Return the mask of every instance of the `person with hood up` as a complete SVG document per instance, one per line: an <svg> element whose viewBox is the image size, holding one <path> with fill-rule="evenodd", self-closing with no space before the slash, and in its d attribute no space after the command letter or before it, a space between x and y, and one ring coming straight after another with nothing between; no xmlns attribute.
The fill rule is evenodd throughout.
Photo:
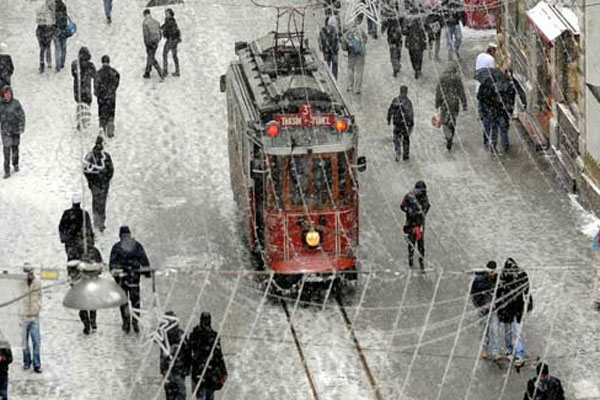
<svg viewBox="0 0 600 400"><path fill-rule="evenodd" d="M91 220L88 212L81 208L82 197L81 193L74 193L72 196L72 207L64 211L59 224L60 243L64 243L67 257L67 261L76 260L81 260L81 258L94 244L94 237ZM84 231L85 233L85 241L84 238Z"/></svg>
<svg viewBox="0 0 600 400"><path fill-rule="evenodd" d="M423 54L427 46L427 39L425 29L424 20L420 12L416 10L416 13L407 16L405 21L404 28L405 44L409 52L411 62L415 75L415 80L420 77L422 72Z"/></svg>
<svg viewBox="0 0 600 400"><path fill-rule="evenodd" d="M429 46L429 57L431 60L431 52L434 51L434 60L440 62L439 54L441 41L441 34L444 24L441 8L438 0L434 0L426 2L425 7L426 14L425 21L425 29L426 29Z"/></svg>
<svg viewBox="0 0 600 400"><path fill-rule="evenodd" d="M342 49L348 53L348 84L347 91L351 92L354 90L356 94L360 95L364 70L366 54L366 46L368 38L367 34L361 26L363 18L362 15L358 15L352 24L343 34L340 43Z"/></svg>
<svg viewBox="0 0 600 400"><path fill-rule="evenodd" d="M120 80L120 73L110 66L110 57L104 54L101 59L102 63L102 67L98 71L94 83L94 93L97 98L99 123L100 127L107 135L110 138L114 136L114 121L116 105L116 92L119 86Z"/></svg>
<svg viewBox="0 0 600 400"><path fill-rule="evenodd" d="M505 338L505 349L509 358L513 358L515 366L520 366L524 363L525 351L522 338L521 326L525 311L531 312L533 308L533 301L530 292L530 286L528 274L522 269L517 264L513 258L508 258L505 262L500 278L498 293L499 302L498 307L498 317L500 322L504 324Z"/></svg>
<svg viewBox="0 0 600 400"><path fill-rule="evenodd" d="M402 30L404 23L404 17L396 14L386 19L385 31L382 26L382 34L386 32L390 56L393 72L393 77L396 77L401 69L402 42L403 38ZM396 1L394 6L389 5L389 7L395 7L394 10L398 13L398 4Z"/></svg>
<svg viewBox="0 0 600 400"><path fill-rule="evenodd" d="M68 19L67 8L63 0L49 0L54 2L55 27L54 31L54 35L56 70L58 73L64 67L66 59L68 34L67 29Z"/></svg>
<svg viewBox="0 0 600 400"><path fill-rule="evenodd" d="M163 319L159 328L164 334L164 339L160 346L160 372L165 380L165 386L166 400L186 400L186 391L185 378L189 373L190 366L188 345L186 340L184 332L179 326L179 320L173 311L167 311Z"/></svg>
<svg viewBox="0 0 600 400"><path fill-rule="evenodd" d="M122 320L122 330L129 334L132 325L135 332L139 334L139 328L138 321L140 313L141 304L140 299L140 275L142 274L147 278L151 276L151 271L140 272L141 268L148 269L150 264L143 246L131 236L131 232L128 226L121 226L119 232L120 241L113 245L110 256L109 268L116 281L125 292L129 300L128 304L122 305L120 309ZM136 316L132 317L130 307Z"/></svg>
<svg viewBox="0 0 600 400"><path fill-rule="evenodd" d="M179 62L177 54L177 47L181 40L181 32L174 17L174 13L172 9L168 8L165 11L165 18L164 23L161 27L162 35L166 40L163 49L163 73L165 77L168 75L168 53L171 51L175 67L175 71L172 75L179 78L180 74Z"/></svg>
<svg viewBox="0 0 600 400"><path fill-rule="evenodd" d="M426 185L424 181L418 181L415 185L414 189L405 195L399 208L406 213L406 222L403 231L407 235L408 249L408 257L409 267L413 267L413 259L415 244L418 248L419 264L422 271L424 268L424 240L425 218L430 208L430 204L428 200Z"/></svg>
<svg viewBox="0 0 600 400"><path fill-rule="evenodd" d="M327 17L324 25L320 32L318 41L320 50L322 51L324 60L326 64L332 73L335 79L337 79L338 73L338 63L339 41L338 33L336 24L337 24L336 18Z"/></svg>
<svg viewBox="0 0 600 400"><path fill-rule="evenodd" d="M522 400L564 400L566 399L561 381L557 378L549 375L549 366L545 363L539 363L536 367L536 376L530 379L527 384L527 390Z"/></svg>
<svg viewBox="0 0 600 400"><path fill-rule="evenodd" d="M442 127L446 141L447 150L451 150L455 133L456 122L460 109L460 105L462 102L463 111L467 110L466 96L462 81L458 70L458 66L455 62L451 62L442 74L436 87L435 102L435 108L440 110Z"/></svg>
<svg viewBox="0 0 600 400"><path fill-rule="evenodd" d="M27 274L27 278L24 284L23 290L24 296L21 322L22 334L23 362L23 369L28 370L33 362L34 373L42 373L40 352L41 342L39 316L42 305L42 290L41 283L35 278L34 269L26 265L22 270ZM30 351L29 341L30 337L32 342L33 358Z"/></svg>
<svg viewBox="0 0 600 400"><path fill-rule="evenodd" d="M480 318L484 330L484 340L480 355L481 359L487 359L490 355L493 360L498 360L502 358L500 354L499 327L497 308L495 304L497 300L497 290L498 276L496 272L497 263L492 260L487 263L484 273L476 273L471 286L470 293L473 304L479 310Z"/></svg>
<svg viewBox="0 0 600 400"><path fill-rule="evenodd" d="M214 391L221 389L227 377L227 372L220 343L219 334L212 329L211 324L211 313L202 311L199 325L194 328L187 340L189 348L191 365L192 389L192 394L196 393L196 398L204 400L214 400Z"/></svg>
<svg viewBox="0 0 600 400"><path fill-rule="evenodd" d="M82 46L79 51L78 58L72 62L71 68L73 79L73 87L74 99L77 105L77 130L86 129L89 123L91 104L93 99L92 94L92 80L96 78L96 70L95 66L91 60L91 55L88 47Z"/></svg>
<svg viewBox="0 0 600 400"><path fill-rule="evenodd" d="M93 218L94 226L101 232L105 230L106 208L106 203L109 190L110 181L112 178L114 171L112 160L109 153L103 151L103 138L98 136L92 151L87 154L85 158L83 172L88 182L92 195L92 200Z"/></svg>
<svg viewBox="0 0 600 400"><path fill-rule="evenodd" d="M8 52L8 46L4 43L0 43L0 87L9 86L11 85L11 79L14 72L14 67L11 56Z"/></svg>
<svg viewBox="0 0 600 400"><path fill-rule="evenodd" d="M394 126L393 135L393 139L395 154L395 159L397 163L400 158L401 146L403 150L402 156L403 160L408 160L410 151L410 136L414 127L413 108L412 102L408 97L408 90L407 86L403 85L400 88L400 93L398 97L394 98L388 110L387 117L387 121L388 127L392 121Z"/></svg>
<svg viewBox="0 0 600 400"><path fill-rule="evenodd" d="M164 80L164 75L157 60L155 58L159 43L161 39L161 30L160 23L152 17L149 9L145 9L143 13L144 18L143 23L143 35L144 43L146 48L147 60L145 71L143 78L150 78L151 69L154 67L159 75L161 81Z"/></svg>
<svg viewBox="0 0 600 400"><path fill-rule="evenodd" d="M45 62L46 60L49 68L51 68L52 59L51 54L51 44L55 34L56 25L55 21L54 0L46 0L40 4L36 12L36 24L37 22L36 35L40 49L39 58L39 72L42 73L45 71Z"/></svg>
<svg viewBox="0 0 600 400"><path fill-rule="evenodd" d="M8 400L9 367L13 360L13 357L10 344L6 339L0 329L0 400Z"/></svg>
<svg viewBox="0 0 600 400"><path fill-rule="evenodd" d="M20 136L25 131L26 121L25 113L19 101L13 97L13 92L10 86L5 86L0 91L0 132L2 140L4 161L4 178L10 178L10 166L11 160L15 172L19 172L19 152Z"/></svg>

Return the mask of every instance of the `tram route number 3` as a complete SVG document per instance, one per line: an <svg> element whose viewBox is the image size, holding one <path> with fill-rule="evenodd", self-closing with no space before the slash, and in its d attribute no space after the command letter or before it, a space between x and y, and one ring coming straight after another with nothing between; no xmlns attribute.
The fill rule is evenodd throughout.
<svg viewBox="0 0 600 400"><path fill-rule="evenodd" d="M299 112L296 114L274 114L273 119L283 127L295 127L318 126L333 126L335 121L335 113L313 114L311 103L302 103L299 108Z"/></svg>

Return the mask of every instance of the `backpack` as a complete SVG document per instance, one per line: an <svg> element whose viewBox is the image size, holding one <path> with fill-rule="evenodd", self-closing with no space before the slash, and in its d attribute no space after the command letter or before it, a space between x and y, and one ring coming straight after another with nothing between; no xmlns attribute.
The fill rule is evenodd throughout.
<svg viewBox="0 0 600 400"><path fill-rule="evenodd" d="M348 43L348 52L351 54L358 55L362 55L363 53L363 44L359 36L352 32L348 32L346 35L346 39Z"/></svg>

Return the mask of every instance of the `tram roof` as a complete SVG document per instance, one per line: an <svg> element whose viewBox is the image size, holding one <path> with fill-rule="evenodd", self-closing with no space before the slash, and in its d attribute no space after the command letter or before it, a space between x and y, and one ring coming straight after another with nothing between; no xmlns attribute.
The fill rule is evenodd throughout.
<svg viewBox="0 0 600 400"><path fill-rule="evenodd" d="M286 37L279 33L272 32L254 41L236 43L236 51L256 107L260 113L280 112L297 105L308 100L318 108L333 110L338 114L350 115L336 85L321 60L318 59L306 40L303 46L299 46L300 42L296 37Z"/></svg>

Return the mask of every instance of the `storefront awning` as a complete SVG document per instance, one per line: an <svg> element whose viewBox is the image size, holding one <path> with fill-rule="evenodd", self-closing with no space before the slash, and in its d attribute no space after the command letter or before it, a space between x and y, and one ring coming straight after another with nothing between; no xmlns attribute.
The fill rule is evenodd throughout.
<svg viewBox="0 0 600 400"><path fill-rule="evenodd" d="M526 13L528 19L536 28L540 34L547 42L552 43L564 32L568 31L575 35L579 35L579 28L576 15L569 9L563 7L559 8L549 4L543 0Z"/></svg>

